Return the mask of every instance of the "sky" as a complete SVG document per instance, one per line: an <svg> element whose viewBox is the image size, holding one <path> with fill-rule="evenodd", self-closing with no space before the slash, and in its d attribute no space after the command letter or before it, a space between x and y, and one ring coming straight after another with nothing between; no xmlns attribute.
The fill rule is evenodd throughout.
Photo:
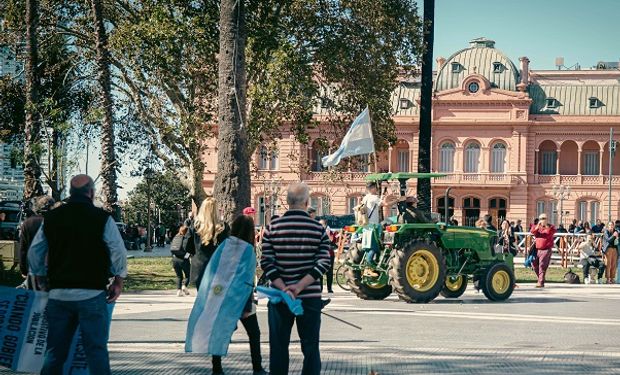
<svg viewBox="0 0 620 375"><path fill-rule="evenodd" d="M620 0L436 0L435 15L435 23L434 56L448 57L459 50L467 47L470 40L479 37L495 40L495 47L503 52L518 66L518 57L527 56L530 60L530 69L555 69L555 58L562 56L565 60L564 66L571 67L578 62L583 69L592 67L599 61L620 61ZM419 7L423 10L423 1L418 1Z"/></svg>
<svg viewBox="0 0 620 375"><path fill-rule="evenodd" d="M502 51L518 66L518 57L527 56L530 60L530 69L555 69L555 57L564 57L566 67L579 63L582 69L590 68L600 61L620 61L620 0L436 0L434 56L447 58L459 50L467 47L470 40L479 37L485 37L496 41L495 47ZM124 188L119 190L119 199L125 199L128 193L137 183L139 179L129 176L134 164L124 164L119 177L119 184ZM98 159L99 149L91 146L89 173L95 177L99 172L100 164ZM417 2L422 13L423 0Z"/></svg>

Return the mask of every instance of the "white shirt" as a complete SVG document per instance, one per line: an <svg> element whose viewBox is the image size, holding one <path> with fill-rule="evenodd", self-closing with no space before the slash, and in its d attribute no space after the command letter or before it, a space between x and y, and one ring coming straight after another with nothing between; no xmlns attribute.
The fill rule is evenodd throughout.
<svg viewBox="0 0 620 375"><path fill-rule="evenodd" d="M382 204L381 199L378 195L367 193L362 200L362 202L366 207L368 219L369 224L380 224L380 210L382 209L381 204Z"/></svg>
<svg viewBox="0 0 620 375"><path fill-rule="evenodd" d="M593 246L592 246L590 242L586 241L579 245L578 248L580 252L580 258L581 260L586 259L591 256L595 256L595 250Z"/></svg>

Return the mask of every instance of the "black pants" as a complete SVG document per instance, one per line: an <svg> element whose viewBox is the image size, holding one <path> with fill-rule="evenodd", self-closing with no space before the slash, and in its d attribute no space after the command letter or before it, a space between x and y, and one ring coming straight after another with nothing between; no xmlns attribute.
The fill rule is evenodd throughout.
<svg viewBox="0 0 620 375"><path fill-rule="evenodd" d="M240 320L248 335L249 340L253 371L258 371L262 370L262 359L260 345L260 330L256 314L251 314L248 318ZM221 357L219 356L212 356L213 372L223 372L222 370Z"/></svg>
<svg viewBox="0 0 620 375"><path fill-rule="evenodd" d="M190 272L190 267L191 267L189 259L180 259L174 256L173 255L172 262L173 268L176 274L177 278L177 289L181 289L183 284L186 288L189 284Z"/></svg>
<svg viewBox="0 0 620 375"><path fill-rule="evenodd" d="M583 273L584 281L589 275L590 271L590 267L594 267L598 269L598 279L602 278L605 270L605 266L602 260L595 257L588 257L588 259L584 259L581 261L583 268Z"/></svg>
<svg viewBox="0 0 620 375"><path fill-rule="evenodd" d="M326 274L326 278L327 290L331 292L332 290L334 275L334 267L335 255L331 255L330 258L330 266L327 271Z"/></svg>
<svg viewBox="0 0 620 375"><path fill-rule="evenodd" d="M319 346L319 340L321 320L321 314L322 302L320 298L310 298L301 300L304 311L303 315L295 317L284 303L274 304L269 303L268 308L269 333L270 351L270 375L287 375L289 372L289 346L291 333L293 325L296 321L297 327L297 331L300 338L301 347L304 357L302 375L320 375L321 365Z"/></svg>

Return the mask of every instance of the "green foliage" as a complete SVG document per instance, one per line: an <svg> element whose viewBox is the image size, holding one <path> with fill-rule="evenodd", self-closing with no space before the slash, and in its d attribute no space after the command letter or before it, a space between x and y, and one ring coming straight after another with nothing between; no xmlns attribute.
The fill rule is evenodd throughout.
<svg viewBox="0 0 620 375"><path fill-rule="evenodd" d="M167 227L177 225L181 219L179 209L180 209L187 215L188 210L191 206L191 200L189 196L189 191L178 179L173 173L169 172L163 173L154 173L149 179L145 178L129 193L127 202L123 207L124 220L127 224L134 223L146 226L147 222L147 211L149 190L151 197L151 201L161 212L162 223ZM151 223L156 224L158 218L153 210Z"/></svg>
<svg viewBox="0 0 620 375"><path fill-rule="evenodd" d="M25 98L24 87L19 81L15 80L8 76L5 76L0 79L0 138L3 142L10 143L15 143L23 138L23 132L25 120Z"/></svg>
<svg viewBox="0 0 620 375"><path fill-rule="evenodd" d="M317 0L249 0L246 7L248 40L246 49L248 96L247 121L251 152L259 143L267 143L280 136L283 126L288 126L301 143L308 143L308 128L319 126L313 118L315 108L323 98L331 103L327 127L344 128L366 105L370 106L378 144L384 145L395 140L392 116L391 95L401 75L411 74L420 48L421 25L414 0L363 0L338 2ZM110 44L116 74L115 87L132 123L139 124L133 128L148 137L128 135L127 139L136 139L148 146L172 169L182 170L194 176L184 181L191 191L200 190L203 166L199 161L205 150L200 140L211 135L209 126L214 123L217 109L217 70L219 2L214 0L192 1L118 0L110 16Z"/></svg>

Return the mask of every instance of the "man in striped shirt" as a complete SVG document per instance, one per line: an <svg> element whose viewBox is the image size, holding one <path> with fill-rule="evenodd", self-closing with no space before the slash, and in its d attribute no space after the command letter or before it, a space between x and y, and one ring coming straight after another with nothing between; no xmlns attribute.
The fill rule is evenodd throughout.
<svg viewBox="0 0 620 375"><path fill-rule="evenodd" d="M306 184L298 183L290 186L287 195L289 210L281 217L273 221L263 235L261 267L271 282L271 286L286 291L292 298L301 298L304 311L303 315L296 317L291 313L286 304L269 304L270 373L274 375L288 375L289 359L289 345L292 326L296 320L304 358L302 375L319 375L321 368L319 345L320 322L322 303L321 299L322 285L322 277L330 265L329 247L330 242L325 230L317 220L311 219L306 210L309 200L309 189Z"/></svg>

